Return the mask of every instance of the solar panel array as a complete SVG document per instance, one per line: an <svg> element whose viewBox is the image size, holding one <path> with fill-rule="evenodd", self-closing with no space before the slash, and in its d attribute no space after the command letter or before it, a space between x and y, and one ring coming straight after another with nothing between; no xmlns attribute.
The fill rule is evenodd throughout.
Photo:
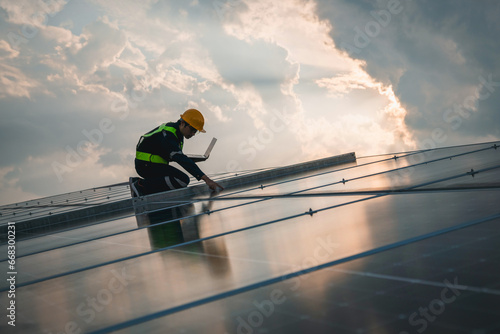
<svg viewBox="0 0 500 334"><path fill-rule="evenodd" d="M157 200L156 209L143 214L125 213L118 216L53 232L35 234L16 243L16 328L9 326L5 320L0 324L1 332L36 333L120 332L131 333L423 333L500 333L500 252L497 246L500 241L500 150L497 142L358 158L356 163L335 166L269 180L264 183L231 188L215 196L198 195L180 200ZM2 300L6 300L10 284L5 280L0 285ZM7 250L4 242L0 256L2 268L7 268ZM125 185L118 185L124 199L128 190Z"/></svg>

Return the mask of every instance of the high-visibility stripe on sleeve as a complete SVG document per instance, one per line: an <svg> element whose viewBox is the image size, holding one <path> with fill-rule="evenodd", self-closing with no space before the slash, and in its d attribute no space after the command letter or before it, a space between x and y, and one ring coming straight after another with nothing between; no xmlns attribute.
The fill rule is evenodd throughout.
<svg viewBox="0 0 500 334"><path fill-rule="evenodd" d="M174 155L179 154L183 154L182 151L173 151L175 152L171 152L170 157L170 159L172 159Z"/></svg>

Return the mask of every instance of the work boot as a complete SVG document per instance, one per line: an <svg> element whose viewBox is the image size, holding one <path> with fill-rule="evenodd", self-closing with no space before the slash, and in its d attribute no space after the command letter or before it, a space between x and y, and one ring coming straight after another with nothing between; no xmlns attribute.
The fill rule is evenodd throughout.
<svg viewBox="0 0 500 334"><path fill-rule="evenodd" d="M131 196L133 197L137 197L144 196L144 190L142 185L140 184L141 178L135 177L130 177L129 180L129 184L131 192Z"/></svg>

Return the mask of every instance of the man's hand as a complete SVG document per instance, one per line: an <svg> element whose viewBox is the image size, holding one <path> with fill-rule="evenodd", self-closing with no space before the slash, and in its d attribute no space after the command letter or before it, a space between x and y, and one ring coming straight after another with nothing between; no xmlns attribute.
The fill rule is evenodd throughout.
<svg viewBox="0 0 500 334"><path fill-rule="evenodd" d="M217 191L217 188L221 188L219 189L224 190L224 188L220 185L214 181L209 178L208 176L204 175L201 179L205 181L209 188L214 191Z"/></svg>

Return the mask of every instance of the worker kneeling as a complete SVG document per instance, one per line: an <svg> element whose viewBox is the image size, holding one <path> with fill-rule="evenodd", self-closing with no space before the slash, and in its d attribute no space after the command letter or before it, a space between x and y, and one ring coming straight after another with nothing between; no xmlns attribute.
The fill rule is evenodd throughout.
<svg viewBox="0 0 500 334"><path fill-rule="evenodd" d="M181 166L194 177L198 180L204 180L209 188L216 192L217 188L223 189L224 188L212 180L205 174L201 170L191 159L182 152L184 142L184 138L189 139L195 135L198 131L205 133L203 116L197 109L189 109L182 114L177 122L165 123L148 132L141 137L136 148L135 168L137 172L143 179L139 178L130 178L129 182L133 196L140 196L186 187L189 183L189 177L183 172L176 168L169 165L171 161L177 162Z"/></svg>

